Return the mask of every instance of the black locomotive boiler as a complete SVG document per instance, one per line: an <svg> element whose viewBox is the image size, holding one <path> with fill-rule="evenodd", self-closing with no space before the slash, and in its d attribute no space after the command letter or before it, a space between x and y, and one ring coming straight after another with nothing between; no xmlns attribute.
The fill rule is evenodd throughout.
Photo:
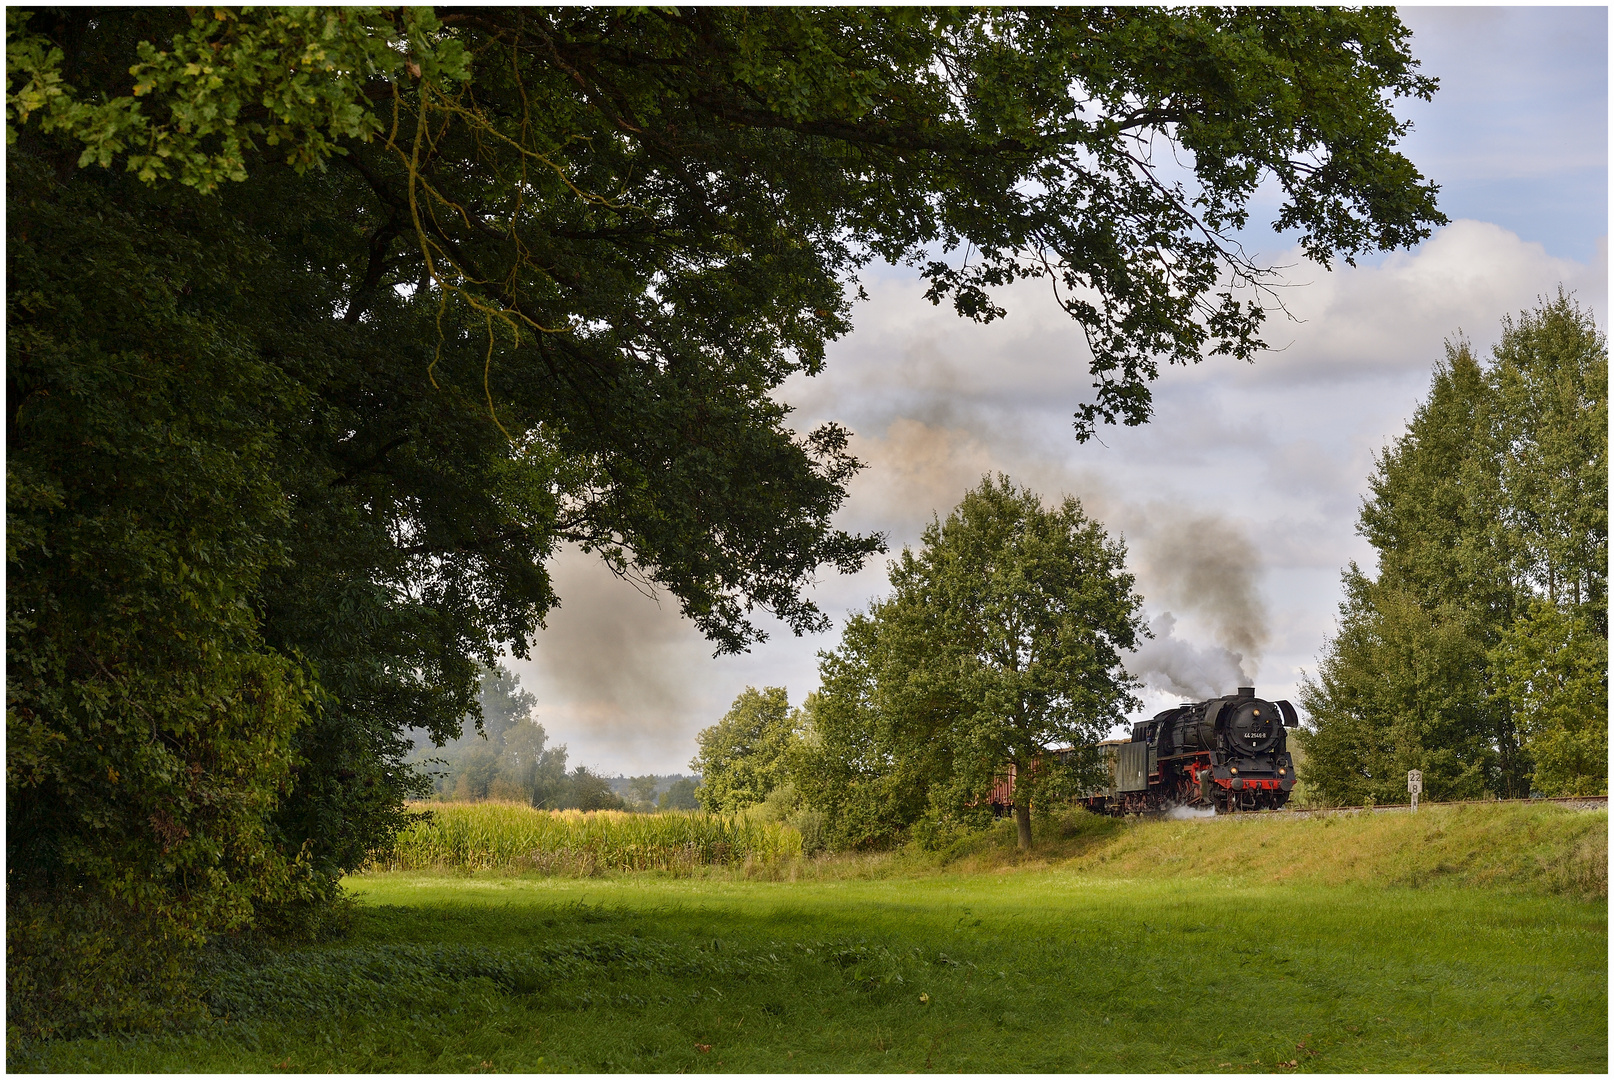
<svg viewBox="0 0 1614 1080"><path fill-rule="evenodd" d="M1253 687L1240 687L1234 695L1180 705L1133 726L1131 740L1100 744L1112 768L1108 787L1091 793L1083 800L1090 810L1111 814L1144 813L1180 806L1210 809L1220 812L1282 808L1287 802L1295 781L1294 766L1286 746L1286 729L1298 726L1298 716L1290 702L1257 699Z"/></svg>

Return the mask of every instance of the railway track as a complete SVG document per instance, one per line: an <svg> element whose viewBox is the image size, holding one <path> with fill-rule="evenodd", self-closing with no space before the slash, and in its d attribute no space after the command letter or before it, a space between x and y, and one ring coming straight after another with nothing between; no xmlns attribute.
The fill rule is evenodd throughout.
<svg viewBox="0 0 1614 1080"><path fill-rule="evenodd" d="M1367 806L1302 809L1287 807L1281 810L1250 811L1215 815L1219 818L1235 819L1280 816L1308 816L1373 813L1411 812L1411 804L1399 803ZM1442 806L1520 804L1552 804L1578 810L1607 809L1608 796L1584 796L1501 800L1470 800L1447 802L1420 802L1421 807Z"/></svg>

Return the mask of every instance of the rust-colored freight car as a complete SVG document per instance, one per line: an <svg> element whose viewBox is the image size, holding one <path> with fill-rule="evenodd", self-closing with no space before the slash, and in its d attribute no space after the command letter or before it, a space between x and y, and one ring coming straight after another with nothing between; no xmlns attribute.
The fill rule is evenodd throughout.
<svg viewBox="0 0 1614 1080"><path fill-rule="evenodd" d="M1094 799L1112 799L1116 793L1118 748L1128 744L1126 740L1107 740L1096 745L1102 756L1108 775L1107 782L1085 793L1080 799L1089 802ZM1005 816L1013 809L1016 771L1015 766L1010 765L1005 772L996 779L990 793L988 800L995 817ZM1052 751L1052 756L1063 761L1074 751L1070 748L1061 748Z"/></svg>

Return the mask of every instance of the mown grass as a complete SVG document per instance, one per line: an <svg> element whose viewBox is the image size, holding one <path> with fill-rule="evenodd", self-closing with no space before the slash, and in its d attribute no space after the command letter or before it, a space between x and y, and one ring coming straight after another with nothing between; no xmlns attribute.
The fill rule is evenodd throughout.
<svg viewBox="0 0 1614 1080"><path fill-rule="evenodd" d="M407 870L452 868L556 871L587 875L603 870L688 870L696 866L776 862L801 856L801 836L794 829L733 816L692 813L634 814L610 811L545 811L519 803L493 801L476 803L437 803L430 806L430 817L413 824L400 835L394 851L381 860L378 869Z"/></svg>
<svg viewBox="0 0 1614 1080"><path fill-rule="evenodd" d="M1605 1071L1607 1064L1607 904L1594 890L1565 889L1554 866L1577 865L1576 844L1606 843L1606 814L1529 809L1534 817L1495 807L1442 822L1420 810L1418 831L1385 815L1318 826L1272 817L1230 821L1050 824L1040 853L1022 858L989 834L946 865L910 854L583 877L504 872L368 873L350 881L359 904L354 932L342 943L255 956L220 954L210 1002L222 1021L199 1035L54 1044L11 1066L94 1071L619 1071ZM1454 858L1442 844L1508 837L1524 854ZM1406 879L1365 877L1367 864L1411 873ZM1462 870L1425 876L1443 858Z"/></svg>

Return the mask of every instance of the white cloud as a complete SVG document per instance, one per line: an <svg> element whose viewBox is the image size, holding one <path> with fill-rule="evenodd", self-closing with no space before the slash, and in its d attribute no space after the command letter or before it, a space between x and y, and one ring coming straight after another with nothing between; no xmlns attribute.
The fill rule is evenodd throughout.
<svg viewBox="0 0 1614 1080"><path fill-rule="evenodd" d="M1168 610L1150 621L1151 637L1125 659L1127 670L1158 694L1195 701L1230 693L1254 676L1245 669L1244 656L1222 646L1198 647L1173 636L1176 620Z"/></svg>
<svg viewBox="0 0 1614 1080"><path fill-rule="evenodd" d="M1376 266L1340 266L1331 274L1299 260L1296 252L1278 260L1298 263L1288 276L1302 286L1288 293L1288 305L1301 322L1274 317L1266 335L1269 344L1283 351L1248 368L1241 382L1246 385L1277 385L1287 389L1311 383L1336 384L1372 380L1399 371L1427 372L1443 341L1465 331L1477 345L1488 346L1497 336L1501 316L1534 305L1537 297L1554 295L1560 283L1600 310L1607 291L1606 255L1588 265L1550 256L1540 244L1529 243L1495 224L1461 219L1438 231L1416 251L1390 254Z"/></svg>

